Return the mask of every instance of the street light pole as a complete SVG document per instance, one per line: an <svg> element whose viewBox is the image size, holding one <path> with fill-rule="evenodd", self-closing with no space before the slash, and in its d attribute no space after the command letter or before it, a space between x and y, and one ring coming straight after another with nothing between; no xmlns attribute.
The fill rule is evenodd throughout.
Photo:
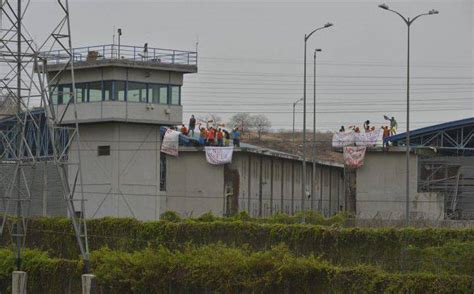
<svg viewBox="0 0 474 294"><path fill-rule="evenodd" d="M292 142L294 148L295 145L295 110L297 103L303 100L303 98L301 98L297 100L293 103L293 120L292 137Z"/></svg>
<svg viewBox="0 0 474 294"><path fill-rule="evenodd" d="M391 9L386 4L382 4L377 6L385 10L390 11L396 14L401 17L407 26L407 74L406 99L407 103L406 118L407 123L406 130L406 224L409 225L409 215L410 209L409 205L410 197L410 187L409 183L410 179L409 173L410 163L410 28L412 23L417 19L422 16L429 15L434 15L439 13L438 11L433 9L426 13L420 14L416 16L412 19L404 17L401 13Z"/></svg>
<svg viewBox="0 0 474 294"><path fill-rule="evenodd" d="M303 101L303 147L302 170L302 188L301 207L301 211L304 211L305 207L306 189L306 107L307 103L306 94L306 60L307 42L310 37L317 31L323 29L333 26L333 23L328 23L321 27L314 30L310 33L304 36L304 78Z"/></svg>
<svg viewBox="0 0 474 294"><path fill-rule="evenodd" d="M317 52L321 52L323 50L321 49L315 49L313 63L314 61L313 69L314 67L313 80L313 125L312 148L312 167L311 190L311 210L312 212L314 208L315 190L315 186L316 164L316 60Z"/></svg>

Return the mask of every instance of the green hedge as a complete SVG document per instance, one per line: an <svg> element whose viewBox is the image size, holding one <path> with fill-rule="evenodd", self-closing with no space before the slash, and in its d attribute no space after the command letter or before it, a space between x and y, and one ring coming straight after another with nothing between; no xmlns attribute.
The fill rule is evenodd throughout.
<svg viewBox="0 0 474 294"><path fill-rule="evenodd" d="M247 221L178 221L141 222L133 219L114 218L88 220L89 245L91 250L97 250L105 246L113 250L125 251L129 252L141 250L150 246L156 248L162 245L169 248L181 248L189 243L197 245L213 244L218 242L237 247L246 244L254 250L267 250L276 245L284 242L295 255L304 255L315 254L335 264L343 265L372 264L389 271L400 271L417 270L417 266L423 268L428 268L428 261L419 261L415 264L411 258L407 258L409 252L415 252L414 257L420 255L409 248L422 250L425 248L442 246L451 241L474 241L474 229L419 229L409 228L403 229L387 228L383 229L330 227L309 225L263 224ZM75 259L80 256L70 221L64 218L36 218L28 220L27 248L37 248L59 258ZM1 241L6 247L11 241L7 231ZM454 255L451 259L465 260Z"/></svg>
<svg viewBox="0 0 474 294"><path fill-rule="evenodd" d="M78 260L71 260L56 258L50 258L47 253L36 250L25 250L22 254L22 269L28 273L28 293L64 293L66 289L80 289L80 278L82 267L82 263ZM9 293L11 290L11 274L15 269L15 257L10 249L0 249L0 293Z"/></svg>
<svg viewBox="0 0 474 294"><path fill-rule="evenodd" d="M249 248L230 248L221 244L216 244L197 247L188 245L181 250L173 251L163 246L130 253L103 249L91 253L92 272L97 275L99 286L103 293L330 293L470 293L474 291L473 278L468 276L438 274L390 274L368 266L342 267L334 266L312 255L301 257L296 256L285 246L276 246L267 251L256 252ZM64 293L66 289L71 289L71 293L79 293L80 271L81 262L47 257L45 253L28 250L24 257L24 265L28 275L29 293ZM4 292L11 280L10 274L13 267L14 259L10 250L0 250L0 282Z"/></svg>
<svg viewBox="0 0 474 294"><path fill-rule="evenodd" d="M474 278L474 242L462 242L453 240L441 246L435 246L424 248L419 248L411 246L407 248L407 253L401 256L406 266L405 270L410 271L420 271L429 272L437 274L457 274L461 273L469 275Z"/></svg>

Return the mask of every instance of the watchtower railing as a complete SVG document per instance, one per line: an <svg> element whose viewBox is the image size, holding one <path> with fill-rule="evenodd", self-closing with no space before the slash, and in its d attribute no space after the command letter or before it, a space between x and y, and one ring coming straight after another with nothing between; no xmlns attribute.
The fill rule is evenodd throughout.
<svg viewBox="0 0 474 294"><path fill-rule="evenodd" d="M73 49L72 53L74 57L74 62L82 62L102 60L122 60L142 62L148 62L183 65L197 65L197 52L145 47L123 45L110 44L105 45L82 47ZM46 58L50 64L57 64L64 63L68 58L67 52L61 49L59 50L54 50L42 55L42 57Z"/></svg>

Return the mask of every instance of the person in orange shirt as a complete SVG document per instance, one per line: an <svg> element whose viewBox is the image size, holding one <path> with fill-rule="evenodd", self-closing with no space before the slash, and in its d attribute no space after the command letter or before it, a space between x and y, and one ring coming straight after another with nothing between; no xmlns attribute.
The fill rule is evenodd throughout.
<svg viewBox="0 0 474 294"><path fill-rule="evenodd" d="M383 146L386 147L387 147L387 146L385 142L385 138L389 137L391 132L390 128L387 126L382 126L383 132Z"/></svg>
<svg viewBox="0 0 474 294"><path fill-rule="evenodd" d="M212 127L208 130L207 135L207 141L206 145L209 146L214 145L215 132L213 128Z"/></svg>
<svg viewBox="0 0 474 294"><path fill-rule="evenodd" d="M182 124L182 126L180 130L182 134L187 136L188 134L188 130L184 124Z"/></svg>

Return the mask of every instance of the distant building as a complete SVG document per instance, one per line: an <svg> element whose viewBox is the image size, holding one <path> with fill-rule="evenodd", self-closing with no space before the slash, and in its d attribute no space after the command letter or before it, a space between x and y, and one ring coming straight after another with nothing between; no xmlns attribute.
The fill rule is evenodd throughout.
<svg viewBox="0 0 474 294"><path fill-rule="evenodd" d="M452 219L474 219L474 117L418 129L410 132L410 143L412 150L410 157L410 197L409 206L411 219L439 220ZM385 139L392 145L386 149L381 147L368 148L365 156L364 165L356 170L355 189L355 211L359 218L404 219L406 215L406 132Z"/></svg>

